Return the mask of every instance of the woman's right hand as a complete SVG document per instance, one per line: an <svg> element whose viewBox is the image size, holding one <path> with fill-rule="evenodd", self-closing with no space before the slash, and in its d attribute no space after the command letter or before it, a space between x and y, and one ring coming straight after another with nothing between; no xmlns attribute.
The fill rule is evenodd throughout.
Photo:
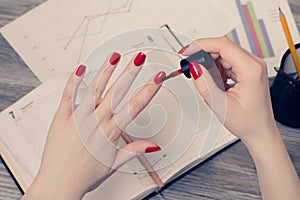
<svg viewBox="0 0 300 200"><path fill-rule="evenodd" d="M201 95L208 104L220 119L224 117L225 126L234 134L245 142L251 142L254 140L258 140L266 134L267 134L269 129L276 129L276 125L273 116L269 92L266 63L261 59L251 54L224 37L220 38L200 39L192 43L184 50L182 54L188 56L202 49L212 54L213 57L225 84L226 92L219 89L205 68L194 63L190 69L194 79L194 84ZM212 106L211 94L213 94L215 99L226 102L220 102L227 108L218 108L218 106ZM233 80L236 84L232 87L226 84L227 79Z"/></svg>
<svg viewBox="0 0 300 200"><path fill-rule="evenodd" d="M251 54L224 37L220 38L200 39L181 50L181 53L188 56L202 49L211 53L220 72L225 85L226 91L219 89L207 70L203 67L194 62L190 66L190 70L193 77L195 86L201 95L219 118L229 130L243 141L247 147L255 163L263 199L280 200L285 199L294 200L299 199L300 193L300 184L298 176L293 165L277 128L273 115L270 97L266 64L263 60ZM233 80L236 84L232 87L226 84L227 79ZM226 102L219 102L220 106L211 104L219 101L217 100L223 100Z"/></svg>

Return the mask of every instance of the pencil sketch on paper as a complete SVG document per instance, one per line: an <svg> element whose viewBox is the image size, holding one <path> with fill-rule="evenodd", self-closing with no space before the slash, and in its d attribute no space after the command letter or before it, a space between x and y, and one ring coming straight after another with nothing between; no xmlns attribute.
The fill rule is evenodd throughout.
<svg viewBox="0 0 300 200"><path fill-rule="evenodd" d="M89 15L84 16L83 18L76 29L70 37L56 39L59 41L60 40L67 40L67 41L64 47L64 50L67 50L70 45L74 39L75 38L82 38L82 41L81 46L79 50L79 55L77 59L77 63L79 63L82 58L82 52L85 46L86 37L89 35L97 34L101 34L105 26L108 17L112 15L120 14L125 13L130 13L132 8L132 6L135 0L128 0L122 5L115 8L113 7L112 2L114 0L110 0L107 10L105 12L97 14ZM99 29L95 31L93 27L91 32L91 21L93 21L94 20L99 20ZM79 33L81 29L84 29L83 33Z"/></svg>

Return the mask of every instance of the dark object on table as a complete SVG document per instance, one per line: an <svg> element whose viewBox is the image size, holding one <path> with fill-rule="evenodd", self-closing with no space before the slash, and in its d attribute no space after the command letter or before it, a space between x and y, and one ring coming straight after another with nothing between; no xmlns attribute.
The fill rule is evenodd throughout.
<svg viewBox="0 0 300 200"><path fill-rule="evenodd" d="M290 127L296 128L300 128L300 85L299 76L297 80L289 74L286 70L287 59L291 58L290 54L290 50L288 49L283 56L281 60L280 68L277 72L276 77L270 89L271 98L274 115L275 119L279 122ZM295 45L298 55L300 51L300 43Z"/></svg>

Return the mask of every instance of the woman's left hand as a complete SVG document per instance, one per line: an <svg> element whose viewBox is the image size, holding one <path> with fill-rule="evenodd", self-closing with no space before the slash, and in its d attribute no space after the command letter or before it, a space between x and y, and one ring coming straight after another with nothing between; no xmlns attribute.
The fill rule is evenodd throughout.
<svg viewBox="0 0 300 200"><path fill-rule="evenodd" d="M136 141L121 147L117 146L121 133L126 127L144 108L150 101L157 92L161 86L160 80L166 73L160 72L154 77L134 96L130 100L117 114L113 112L123 99L141 69L147 55L141 53L137 54L131 61L111 87L104 93L105 89L110 78L120 59L120 54L114 52L104 63L99 72L91 84L80 104L75 105L75 101L78 89L84 75L85 69L84 65L79 66L70 77L65 87L61 101L50 128L47 139L39 172L33 183L23 197L23 199L81 199L86 193L99 185L108 177L120 166L127 161L133 158L136 154L157 151L161 148L152 142L143 140Z"/></svg>

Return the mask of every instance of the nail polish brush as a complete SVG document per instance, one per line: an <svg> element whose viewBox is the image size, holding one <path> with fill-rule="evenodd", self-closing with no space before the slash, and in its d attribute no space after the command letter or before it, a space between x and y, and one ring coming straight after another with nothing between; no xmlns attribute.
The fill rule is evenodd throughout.
<svg viewBox="0 0 300 200"><path fill-rule="evenodd" d="M203 66L208 70L214 66L214 62L210 54L203 50L199 51L186 58L181 60L180 63L180 65L181 69L179 69L173 72L161 79L162 82L175 77L183 73L186 77L190 79L191 77L189 66L189 63L193 61L198 63Z"/></svg>
<svg viewBox="0 0 300 200"><path fill-rule="evenodd" d="M190 62L196 62L205 67L211 75L220 89L224 90L224 84L222 80L221 75L211 55L207 52L203 50L197 52L186 58L181 60L180 63L180 69L177 70L162 78L160 82L163 82L171 78L177 77L178 75L183 74L188 78L190 79L191 77L189 65Z"/></svg>

